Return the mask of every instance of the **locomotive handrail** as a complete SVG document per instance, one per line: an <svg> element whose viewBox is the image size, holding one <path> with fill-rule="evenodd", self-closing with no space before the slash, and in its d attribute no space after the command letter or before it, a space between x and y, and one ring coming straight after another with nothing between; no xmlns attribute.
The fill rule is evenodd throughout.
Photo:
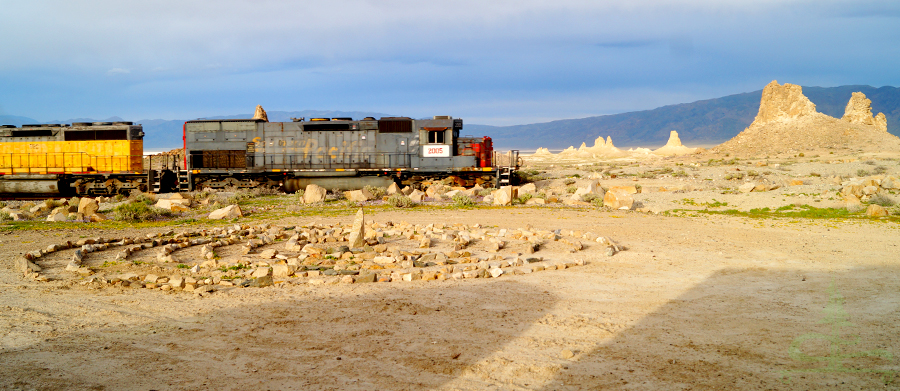
<svg viewBox="0 0 900 391"><path fill-rule="evenodd" d="M0 173L13 174L55 174L135 172L142 171L143 167L136 167L132 159L136 157L142 157L142 155L91 155L85 152L47 152L43 153L12 153L0 154ZM122 168L118 169L102 170L98 168Z"/></svg>
<svg viewBox="0 0 900 391"><path fill-rule="evenodd" d="M319 154L287 153L254 153L248 154L241 151L216 151L212 153L191 155L191 169L255 169L278 170L313 169L375 169L383 167L400 168L410 168L412 163L412 157L417 155L410 153L366 152Z"/></svg>

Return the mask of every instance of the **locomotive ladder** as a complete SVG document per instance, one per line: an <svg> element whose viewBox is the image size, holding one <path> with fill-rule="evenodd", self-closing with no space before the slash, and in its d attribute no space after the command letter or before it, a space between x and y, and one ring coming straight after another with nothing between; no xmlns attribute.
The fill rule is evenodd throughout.
<svg viewBox="0 0 900 391"><path fill-rule="evenodd" d="M512 184L512 175L519 167L519 150L510 150L506 156L501 156L500 163L498 166L498 187L503 186L507 186Z"/></svg>

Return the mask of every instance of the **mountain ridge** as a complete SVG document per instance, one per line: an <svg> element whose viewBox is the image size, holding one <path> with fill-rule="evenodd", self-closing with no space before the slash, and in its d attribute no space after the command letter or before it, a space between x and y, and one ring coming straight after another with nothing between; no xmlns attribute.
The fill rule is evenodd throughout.
<svg viewBox="0 0 900 391"><path fill-rule="evenodd" d="M755 91L686 103L667 105L653 109L615 114L520 125L500 126L464 124L463 135L491 136L497 149L535 149L539 147L561 149L592 141L598 137L611 137L617 146L628 147L662 145L666 143L672 130L676 130L685 144L719 144L734 137L750 125L758 112L762 89ZM818 112L840 119L853 92L863 92L872 102L873 113L883 112L887 119L887 132L900 136L900 88L888 86L876 87L865 85L847 85L835 87L802 87L804 94L815 104ZM170 149L179 147L184 120L144 119L133 122L143 124L145 133L145 149ZM299 111L269 111L268 116L272 122L291 121L291 117L350 117L357 119L369 116L379 118L393 115L373 112L322 110L303 110ZM0 124L18 125L42 122L29 118L0 114ZM209 119L240 118L252 118L252 113L205 117ZM79 118L65 121L54 121L50 123L92 122L101 120ZM121 120L118 116L106 120Z"/></svg>

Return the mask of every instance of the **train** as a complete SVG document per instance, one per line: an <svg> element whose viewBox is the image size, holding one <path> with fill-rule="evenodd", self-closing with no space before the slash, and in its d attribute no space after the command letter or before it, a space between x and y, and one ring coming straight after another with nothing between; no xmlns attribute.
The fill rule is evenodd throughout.
<svg viewBox="0 0 900 391"><path fill-rule="evenodd" d="M517 156L500 165L490 137L462 136L463 119L446 116L436 116L426 119L403 117L362 118L292 118L290 122L269 122L265 119L202 119L186 121L183 127L183 155L178 158L171 156L143 156L143 126L129 122L79 122L68 124L0 125L0 194L7 196L108 196L136 191L161 193L207 189L271 187L294 192L314 183L329 189L351 190L369 186L388 186L392 183L415 186L437 180L449 181L459 186L479 184L498 186L510 183L519 164Z"/></svg>

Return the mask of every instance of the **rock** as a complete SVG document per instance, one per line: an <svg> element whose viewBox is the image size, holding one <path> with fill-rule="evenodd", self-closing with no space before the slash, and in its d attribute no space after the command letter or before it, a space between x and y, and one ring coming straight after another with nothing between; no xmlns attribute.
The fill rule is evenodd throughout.
<svg viewBox="0 0 900 391"><path fill-rule="evenodd" d="M348 239L349 242L348 247L353 248L357 248L365 246L365 222L364 213L362 208L360 208L357 213L352 226Z"/></svg>
<svg viewBox="0 0 900 391"><path fill-rule="evenodd" d="M93 213L88 217L88 221L93 222L100 222L109 220L109 218L103 214L101 213Z"/></svg>
<svg viewBox="0 0 900 391"><path fill-rule="evenodd" d="M887 123L885 115L881 113L873 117L871 106L871 101L861 92L853 92L851 98L846 106L844 116L840 119L852 123L874 126L879 130L883 132L887 132Z"/></svg>
<svg viewBox="0 0 900 391"><path fill-rule="evenodd" d="M159 278L157 275L153 274L150 274L146 275L143 281L146 283L156 283Z"/></svg>
<svg viewBox="0 0 900 391"><path fill-rule="evenodd" d="M97 201L88 197L84 197L80 199L78 207L78 213L83 214L81 215L89 216L95 213L99 210L99 205Z"/></svg>
<svg viewBox="0 0 900 391"><path fill-rule="evenodd" d="M494 199L493 195L486 195L488 196L484 196L482 202L486 204L492 204L494 200Z"/></svg>
<svg viewBox="0 0 900 391"><path fill-rule="evenodd" d="M387 189L385 193L388 195L391 195L401 193L401 189L399 187L396 183L392 183Z"/></svg>
<svg viewBox="0 0 900 391"><path fill-rule="evenodd" d="M168 281L169 285L173 287L174 288L184 288L185 284L185 280L183 277L179 276L173 276Z"/></svg>
<svg viewBox="0 0 900 391"><path fill-rule="evenodd" d="M258 278L267 276L271 275L272 269L269 267L259 267L250 275L253 277Z"/></svg>
<svg viewBox="0 0 900 391"><path fill-rule="evenodd" d="M636 187L634 186L612 186L606 191L611 191L622 192L628 194L637 194L638 192Z"/></svg>
<svg viewBox="0 0 900 391"><path fill-rule="evenodd" d="M524 185L520 186L518 192L521 194L533 194L537 192L537 189L535 184L533 183L529 183Z"/></svg>
<svg viewBox="0 0 900 391"><path fill-rule="evenodd" d="M326 189L322 187L315 184L311 184L306 187L303 198L305 204L311 204L315 203L324 202L326 197L327 191Z"/></svg>
<svg viewBox="0 0 900 391"><path fill-rule="evenodd" d="M39 272L43 269L31 261L23 257L19 257L15 259L16 268L21 274L26 274L34 272Z"/></svg>
<svg viewBox="0 0 900 391"><path fill-rule="evenodd" d="M499 189L493 192L492 191L493 201L493 205L501 205L505 206L512 205L512 201L518 196L517 191L518 188L514 186L504 186Z"/></svg>
<svg viewBox="0 0 900 391"><path fill-rule="evenodd" d="M545 200L541 198L529 198L525 203L525 205L542 205L547 204Z"/></svg>
<svg viewBox="0 0 900 391"><path fill-rule="evenodd" d="M499 268L494 268L489 271L491 277L496 278L500 277L503 273L504 274L503 270Z"/></svg>
<svg viewBox="0 0 900 391"><path fill-rule="evenodd" d="M804 180L794 179L789 182L790 187L791 186L799 186L804 185Z"/></svg>
<svg viewBox="0 0 900 391"><path fill-rule="evenodd" d="M275 278L285 278L293 274L293 269L288 265L283 263L279 263L272 266L272 276Z"/></svg>
<svg viewBox="0 0 900 391"><path fill-rule="evenodd" d="M866 210L866 216L871 217L884 217L889 215L888 211L880 205L874 204L870 204Z"/></svg>
<svg viewBox="0 0 900 391"><path fill-rule="evenodd" d="M430 248L432 244L431 239L427 237L423 237L420 241L419 244L419 248Z"/></svg>
<svg viewBox="0 0 900 391"><path fill-rule="evenodd" d="M244 216L243 215L241 209L238 205L228 205L230 206L216 210L209 214L208 218L217 220L220 219L232 219Z"/></svg>
<svg viewBox="0 0 900 391"><path fill-rule="evenodd" d="M259 255L260 258L265 259L274 259L278 253L279 252L275 249L269 249L262 251Z"/></svg>
<svg viewBox="0 0 900 391"><path fill-rule="evenodd" d="M175 212L179 212L188 211L190 208L191 201L183 198L176 199L159 199L155 205L155 207Z"/></svg>
<svg viewBox="0 0 900 391"><path fill-rule="evenodd" d="M344 192L344 195L347 200L355 202L363 202L368 201L374 199L374 196L368 191L364 189L360 189L362 190L357 190Z"/></svg>
<svg viewBox="0 0 900 391"><path fill-rule="evenodd" d="M575 356L573 352L572 351L567 349L568 350L563 350L560 354L560 358L565 359L567 360L572 358Z"/></svg>
<svg viewBox="0 0 900 391"><path fill-rule="evenodd" d="M598 196L604 196L605 192L600 186L598 181L592 180L586 187L578 188L573 195L571 199L573 200L580 201L583 195L588 194L595 194Z"/></svg>
<svg viewBox="0 0 900 391"><path fill-rule="evenodd" d="M377 275L376 273L372 273L370 272L365 274L361 273L353 279L355 283L372 283L376 281Z"/></svg>
<svg viewBox="0 0 900 391"><path fill-rule="evenodd" d="M46 221L51 222L63 222L67 220L67 214L63 212L58 212L52 213L47 217Z"/></svg>
<svg viewBox="0 0 900 391"><path fill-rule="evenodd" d="M425 193L420 191L417 189L411 192L408 196L413 202L419 203L423 202L424 198L426 195Z"/></svg>
<svg viewBox="0 0 900 391"><path fill-rule="evenodd" d="M440 199L443 191L444 186L439 184L435 184L428 187L425 192L425 195L430 198L435 199Z"/></svg>
<svg viewBox="0 0 900 391"><path fill-rule="evenodd" d="M618 210L620 209L627 210L631 209L634 205L634 201L633 197L629 194L625 192L617 191L608 191L604 196L604 206L614 209Z"/></svg>

